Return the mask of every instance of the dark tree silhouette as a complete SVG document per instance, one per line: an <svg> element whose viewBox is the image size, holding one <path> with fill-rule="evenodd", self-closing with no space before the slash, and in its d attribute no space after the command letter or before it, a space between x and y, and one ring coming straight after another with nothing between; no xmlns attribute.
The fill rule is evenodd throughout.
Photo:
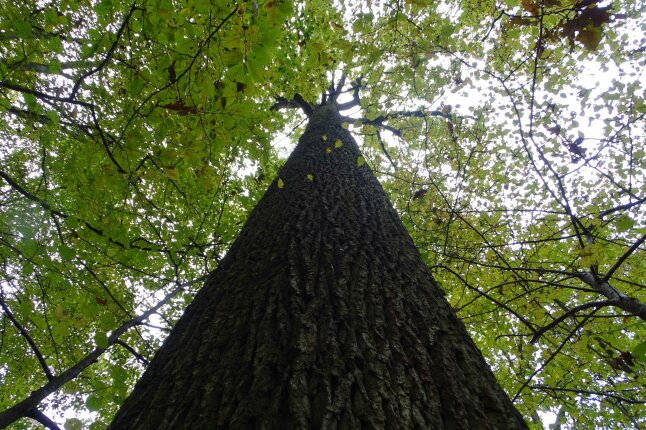
<svg viewBox="0 0 646 430"><path fill-rule="evenodd" d="M184 314L112 422L111 429L199 429L275 428L499 429L527 428L438 287L376 178L365 163L351 134L344 128L334 96L315 108L297 99L310 118L306 130L288 161L250 216L236 241Z"/></svg>

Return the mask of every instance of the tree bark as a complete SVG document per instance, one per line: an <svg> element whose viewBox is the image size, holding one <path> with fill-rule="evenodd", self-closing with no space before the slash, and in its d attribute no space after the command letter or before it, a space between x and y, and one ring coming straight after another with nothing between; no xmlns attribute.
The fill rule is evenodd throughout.
<svg viewBox="0 0 646 430"><path fill-rule="evenodd" d="M527 426L494 378L492 372L442 294L381 187L363 159L351 134L343 127L335 103L314 108L309 125L286 164L250 216L234 244L184 314L112 422L110 429L342 429L523 429Z"/></svg>

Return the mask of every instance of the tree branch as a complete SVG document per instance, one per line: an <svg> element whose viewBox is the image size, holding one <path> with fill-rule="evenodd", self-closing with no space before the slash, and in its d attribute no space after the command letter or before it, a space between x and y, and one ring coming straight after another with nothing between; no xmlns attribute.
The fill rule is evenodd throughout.
<svg viewBox="0 0 646 430"><path fill-rule="evenodd" d="M637 299L631 297L613 287L607 282L604 280L600 280L590 272L579 274L579 278L585 283L590 286L596 291L614 302L611 304L634 315L646 321L646 304L645 304Z"/></svg>
<svg viewBox="0 0 646 430"><path fill-rule="evenodd" d="M44 414L44 413L37 409L33 409L27 413L26 417L31 418L38 422L44 426L48 429L53 430L61 430L59 426L52 420Z"/></svg>
<svg viewBox="0 0 646 430"><path fill-rule="evenodd" d="M568 389L564 388L552 387L544 385L532 385L528 388L541 390L546 391L552 391L571 392L577 394L598 396L602 396L615 399L619 401L628 403L633 404L646 404L646 400L635 400L619 396L611 393L605 392L598 392L586 390L574 389Z"/></svg>
<svg viewBox="0 0 646 430"><path fill-rule="evenodd" d="M116 34L116 38L109 50L105 58L101 61L97 67L91 69L80 76L74 85L69 97L71 99L75 99L81 84L83 83L85 79L103 69L111 59L119 43L124 30L134 11L138 9L136 6L136 2L133 2L128 12Z"/></svg>
<svg viewBox="0 0 646 430"><path fill-rule="evenodd" d="M614 300L607 300L605 301L599 301L586 303L575 307L569 310L549 324L535 331L534 335L530 341L530 344L534 344L544 333L555 327L563 321L569 317L581 311L589 308L594 307L598 309L602 307L610 306L614 304Z"/></svg>
<svg viewBox="0 0 646 430"><path fill-rule="evenodd" d="M36 356L43 370L46 375L48 380L54 379L53 373L51 371L38 347L31 337L27 331L16 319L1 296L0 299L0 306L8 318L20 333L26 340L30 346L32 350Z"/></svg>
<svg viewBox="0 0 646 430"><path fill-rule="evenodd" d="M341 111L349 109L354 107L360 105L359 91L362 87L361 81L363 76L359 76L353 84L352 91L353 89L353 100L344 103L338 104L338 110Z"/></svg>
<svg viewBox="0 0 646 430"><path fill-rule="evenodd" d="M5 428L20 418L28 416L31 410L35 410L42 401L51 394L59 389L66 383L74 379L85 369L97 361L100 356L108 349L106 348L97 347L82 359L64 372L55 377L40 388L34 391L25 399L11 407L0 413L0 428ZM164 297L159 303L142 314L126 322L112 332L108 339L108 348L117 342L120 336L133 327L140 324L146 319L160 308L169 302L177 293L190 286L205 280L208 276L203 276L194 280L181 284Z"/></svg>
<svg viewBox="0 0 646 430"><path fill-rule="evenodd" d="M642 197L644 198L638 199L638 200L621 205L602 211L599 213L599 217L602 218L612 213L623 210L631 209L631 208L642 204L646 202L646 197Z"/></svg>
<svg viewBox="0 0 646 430"><path fill-rule="evenodd" d="M10 69L16 69L48 74L55 74L54 69L66 70L73 69L77 69L91 67L96 62L82 61L78 61L62 62L55 66L48 64L33 62L22 62L8 63L5 59L0 59L0 63L6 65Z"/></svg>
<svg viewBox="0 0 646 430"><path fill-rule="evenodd" d="M64 103L68 103L81 106L88 108L92 107L92 104L90 103L77 100L67 97L60 97L45 93L15 84L10 83L5 81L0 81L0 88L4 88L23 93L32 95L40 99L54 101Z"/></svg>
<svg viewBox="0 0 646 430"><path fill-rule="evenodd" d="M311 105L303 99L303 98L300 94L296 93L294 96L293 100L296 105L302 109L305 114L310 118L313 114L313 109Z"/></svg>
<svg viewBox="0 0 646 430"><path fill-rule="evenodd" d="M604 277L602 281L607 283L610 279L614 273L633 252L638 249L640 245L646 241L646 235L644 235L634 243L617 261Z"/></svg>
<svg viewBox="0 0 646 430"><path fill-rule="evenodd" d="M135 350L129 345L123 341L119 340L118 340L114 343L121 346L129 352L139 361L143 364L147 366L151 363L144 357Z"/></svg>

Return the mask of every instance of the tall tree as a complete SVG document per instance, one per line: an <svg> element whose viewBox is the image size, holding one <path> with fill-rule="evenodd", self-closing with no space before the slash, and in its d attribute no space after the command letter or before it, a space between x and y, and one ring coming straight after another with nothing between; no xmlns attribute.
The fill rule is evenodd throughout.
<svg viewBox="0 0 646 430"><path fill-rule="evenodd" d="M327 101L313 108L301 101L309 116L309 123L292 155L249 217L237 240L183 315L112 423L111 429L238 428L343 428L526 429L526 425L494 378L488 366L448 304L376 178L369 169L351 134L344 128L336 100L337 93L331 93Z"/></svg>
<svg viewBox="0 0 646 430"><path fill-rule="evenodd" d="M314 101L339 72L362 84L345 87L350 95L359 90L361 105L345 112L368 165L382 185L423 258L509 397L531 427L540 429L556 419L563 428L638 428L646 426L645 226L646 184L646 104L643 92L643 6L638 0L545 0L323 0L26 0L0 3L0 427L10 422L17 428L105 428L207 275L216 269L302 131L305 119L299 111L270 109L291 104L295 93Z"/></svg>

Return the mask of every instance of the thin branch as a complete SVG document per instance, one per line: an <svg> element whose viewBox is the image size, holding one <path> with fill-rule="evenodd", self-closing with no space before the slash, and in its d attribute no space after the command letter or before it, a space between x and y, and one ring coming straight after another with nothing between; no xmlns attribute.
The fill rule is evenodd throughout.
<svg viewBox="0 0 646 430"><path fill-rule="evenodd" d="M80 76L73 88L70 95L70 99L75 99L81 84L83 83L85 79L103 69L111 59L120 41L122 34L126 27L128 22L137 8L136 7L136 2L133 2L130 9L117 32L115 40L111 46L105 58L101 61L97 67L93 68Z"/></svg>
<svg viewBox="0 0 646 430"><path fill-rule="evenodd" d="M394 169L395 170L397 170L397 166L396 164L391 157L387 149L379 131L377 128L376 132L378 141L379 141L382 151L385 155Z"/></svg>
<svg viewBox="0 0 646 430"><path fill-rule="evenodd" d="M513 404L520 395L522 391L526 388L533 378L547 366L556 356L560 352L570 339L574 333L586 324L589 318L593 316L599 308L596 308L589 314L570 331L565 338L559 345L553 353L548 357L544 363L531 374L518 390L511 400Z"/></svg>
<svg viewBox="0 0 646 430"><path fill-rule="evenodd" d="M81 106L88 108L92 107L92 104L90 103L77 100L67 97L60 97L45 93L15 84L10 83L5 81L0 81L0 88L4 88L23 93L32 95L40 99L54 101L64 103L68 103Z"/></svg>
<svg viewBox="0 0 646 430"><path fill-rule="evenodd" d="M74 379L85 369L97 361L100 356L108 349L106 348L96 347L76 364L54 378L40 388L32 392L28 397L11 407L0 413L0 428L5 428L17 420L28 415L33 410L47 397L59 389L66 383ZM190 286L205 280L208 276L203 276L194 280L179 285L154 306L142 314L126 322L112 332L108 338L108 348L117 342L120 336L131 328L140 324L151 315L156 312L176 295L181 291Z"/></svg>
<svg viewBox="0 0 646 430"><path fill-rule="evenodd" d="M599 213L599 217L602 218L612 213L619 211L630 209L633 207L640 205L646 202L646 197L642 197L644 198L638 199L638 200L621 205L602 211Z"/></svg>
<svg viewBox="0 0 646 430"><path fill-rule="evenodd" d="M478 294L494 303L516 317L528 328L534 333L535 329L529 321L509 307L503 303L502 303L486 293L471 285L459 274L454 271L450 268L446 266L441 265L437 265L432 268L440 268L446 270L451 273L455 276L468 288L474 291Z"/></svg>
<svg viewBox="0 0 646 430"><path fill-rule="evenodd" d="M330 91L330 101L335 103L337 99L341 92L344 85L345 85L346 79L347 79L345 74L342 74L340 79L335 89L335 86L333 81L331 82Z"/></svg>
<svg viewBox="0 0 646 430"><path fill-rule="evenodd" d="M2 298L0 296L0 306L8 318L28 343L36 356L41 366L49 381L53 381L54 376L46 362L45 358L43 356L38 347L25 328L18 322Z"/></svg>
<svg viewBox="0 0 646 430"><path fill-rule="evenodd" d="M581 311L592 307L599 308L613 305L615 301L611 300L604 301L599 301L586 303L575 307L569 310L549 324L535 331L534 335L530 341L530 344L534 344L544 333L550 330L555 327L563 321L569 317Z"/></svg>
<svg viewBox="0 0 646 430"><path fill-rule="evenodd" d="M0 175L13 189L21 194L28 199L37 203L44 210L64 219L68 218L71 216L53 208L46 202L27 191L2 170L0 170ZM152 247L146 247L135 245L135 242L142 240L147 243L152 243L142 238L138 238L131 241L127 246L123 243L110 237L105 235L104 231L95 227L88 222L79 218L75 218L93 232L100 236L107 238L109 242L120 247L125 249L130 248L146 251L163 252L167 252L167 250L161 246L156 248Z"/></svg>
<svg viewBox="0 0 646 430"><path fill-rule="evenodd" d="M623 263L632 253L638 249L640 245L646 241L646 235L644 235L634 243L617 261L604 277L602 281L604 282L608 282L616 270L620 268Z"/></svg>
<svg viewBox="0 0 646 430"><path fill-rule="evenodd" d="M151 363L150 362L133 348L129 345L123 341L119 340L118 340L114 343L121 346L129 352L139 361L143 364L147 366Z"/></svg>
<svg viewBox="0 0 646 430"><path fill-rule="evenodd" d="M353 100L343 103L337 105L339 111L347 110L356 106L360 105L360 101L359 92L362 87L361 79L362 81L362 75L360 75L354 83L353 81L353 86L350 88L353 92ZM341 90L339 87L339 92Z"/></svg>
<svg viewBox="0 0 646 430"><path fill-rule="evenodd" d="M96 62L82 61L78 61L62 62L56 65L33 62L22 62L8 63L5 59L0 59L0 64L5 64L10 69L17 69L25 71L29 71L48 74L55 74L54 70L65 70L91 67Z"/></svg>
<svg viewBox="0 0 646 430"><path fill-rule="evenodd" d="M596 396L602 396L615 399L622 402L633 404L646 404L646 400L636 400L623 397L611 393L605 392L599 392L587 390L573 389L560 388L543 385L533 385L528 388L541 390L546 391L550 391L571 392L576 394Z"/></svg>

